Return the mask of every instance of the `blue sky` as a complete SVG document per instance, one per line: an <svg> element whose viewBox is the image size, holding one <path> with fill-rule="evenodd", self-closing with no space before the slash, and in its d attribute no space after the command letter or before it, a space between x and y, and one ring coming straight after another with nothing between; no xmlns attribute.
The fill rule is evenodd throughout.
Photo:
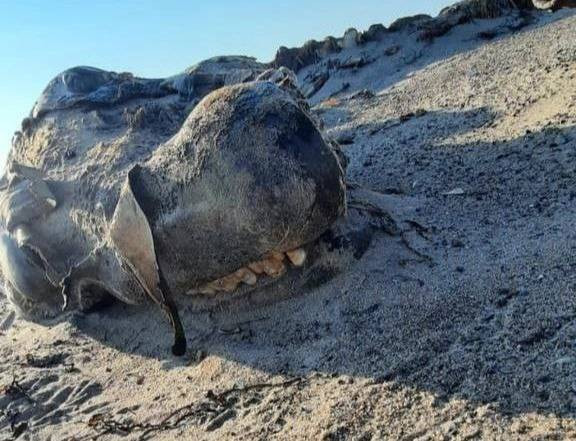
<svg viewBox="0 0 576 441"><path fill-rule="evenodd" d="M349 26L362 30L375 23L388 24L396 18L419 13L437 14L441 8L454 2L450 0L357 0L300 0L282 1L260 0L248 1L236 0L186 1L164 0L53 0L0 0L0 94L2 101L0 108L0 160L3 165L14 131L19 129L21 119L28 114L36 99L50 79L66 68L79 65L88 65L116 71L129 71L144 77L161 77L174 74L201 60L215 55L238 54L254 56L263 61L271 61L278 46L298 46L309 39L322 39L328 35L341 36Z"/></svg>

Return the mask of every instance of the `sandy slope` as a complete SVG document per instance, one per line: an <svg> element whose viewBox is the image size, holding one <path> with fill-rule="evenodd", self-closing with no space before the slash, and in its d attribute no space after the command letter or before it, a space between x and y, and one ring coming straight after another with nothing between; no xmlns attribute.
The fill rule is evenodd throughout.
<svg viewBox="0 0 576 441"><path fill-rule="evenodd" d="M316 292L253 312L184 316L198 351L179 361L167 355L170 336L162 317L139 308L118 306L96 314L76 317L48 328L13 319L4 299L0 299L0 383L5 385L0 396L0 439L11 439L10 415L25 414L29 426L18 439L43 440L90 439L327 439L404 439L576 439L576 230L576 37L576 13L564 11L543 15L522 31L486 42L477 38L477 32L501 28L503 19L463 25L429 45L403 47L404 51L419 48L416 59L391 61L385 53L391 41L362 48L378 60L362 68L337 72L312 99L331 133L348 143L344 148L351 159L348 179L386 195L390 212L404 230L400 236L381 236L358 264ZM351 84L345 92L327 100L343 83ZM304 83L311 70L310 66L299 74ZM355 93L366 88L377 94Z"/></svg>

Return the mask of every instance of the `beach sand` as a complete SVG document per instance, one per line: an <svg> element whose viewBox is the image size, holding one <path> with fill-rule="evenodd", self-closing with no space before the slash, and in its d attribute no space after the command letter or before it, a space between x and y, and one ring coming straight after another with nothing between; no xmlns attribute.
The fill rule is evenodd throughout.
<svg viewBox="0 0 576 441"><path fill-rule="evenodd" d="M16 318L5 298L0 298L0 439L43 440L187 440L477 440L576 439L576 47L574 10L555 13L536 13L534 23L516 32L501 32L509 19L483 20L460 26L431 43L385 41L343 51L338 57L366 56L375 60L361 68L338 70L311 100L329 134L341 140L350 159L348 180L378 193L402 231L399 235L379 234L365 255L322 288L254 311L182 312L192 350L178 360L169 354L171 331L157 309L119 305L88 315L77 314L45 327ZM321 68L323 61L298 72L303 85ZM391 45L402 46L395 55L384 55ZM488 30L497 37L485 40Z"/></svg>

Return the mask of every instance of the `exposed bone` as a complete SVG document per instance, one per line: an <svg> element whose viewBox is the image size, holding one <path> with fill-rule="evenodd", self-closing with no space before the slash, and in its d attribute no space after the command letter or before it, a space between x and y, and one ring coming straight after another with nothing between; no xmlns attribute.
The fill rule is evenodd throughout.
<svg viewBox="0 0 576 441"><path fill-rule="evenodd" d="M299 267L303 265L307 257L306 252L303 248L300 248L286 252L287 257L294 266Z"/></svg>

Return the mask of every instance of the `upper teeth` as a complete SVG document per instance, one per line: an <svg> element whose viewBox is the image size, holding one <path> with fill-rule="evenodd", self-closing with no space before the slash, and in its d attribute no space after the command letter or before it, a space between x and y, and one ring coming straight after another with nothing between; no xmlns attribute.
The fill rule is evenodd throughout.
<svg viewBox="0 0 576 441"><path fill-rule="evenodd" d="M267 258L262 261L262 265L265 273L271 277L278 277L282 275L287 270L283 262L285 256L281 253L272 253Z"/></svg>
<svg viewBox="0 0 576 441"><path fill-rule="evenodd" d="M286 252L286 254L288 258L292 263L294 265L298 267L303 265L306 259L306 252L303 248L299 248L294 250Z"/></svg>
<svg viewBox="0 0 576 441"><path fill-rule="evenodd" d="M241 281L249 285L254 285L257 281L257 277L250 269L246 268L240 268L242 269L236 271L235 274L239 277Z"/></svg>
<svg viewBox="0 0 576 441"><path fill-rule="evenodd" d="M247 268L241 268L233 273L194 289L190 290L187 294L202 294L211 295L220 292L233 292L241 282L250 285L255 285L257 281L257 276L264 273L268 276L276 278L282 275L286 272L286 266L284 263L285 254L273 251L265 259L255 262L249 264ZM306 257L306 251L301 248L286 252L286 256L293 265L298 267L304 264Z"/></svg>

